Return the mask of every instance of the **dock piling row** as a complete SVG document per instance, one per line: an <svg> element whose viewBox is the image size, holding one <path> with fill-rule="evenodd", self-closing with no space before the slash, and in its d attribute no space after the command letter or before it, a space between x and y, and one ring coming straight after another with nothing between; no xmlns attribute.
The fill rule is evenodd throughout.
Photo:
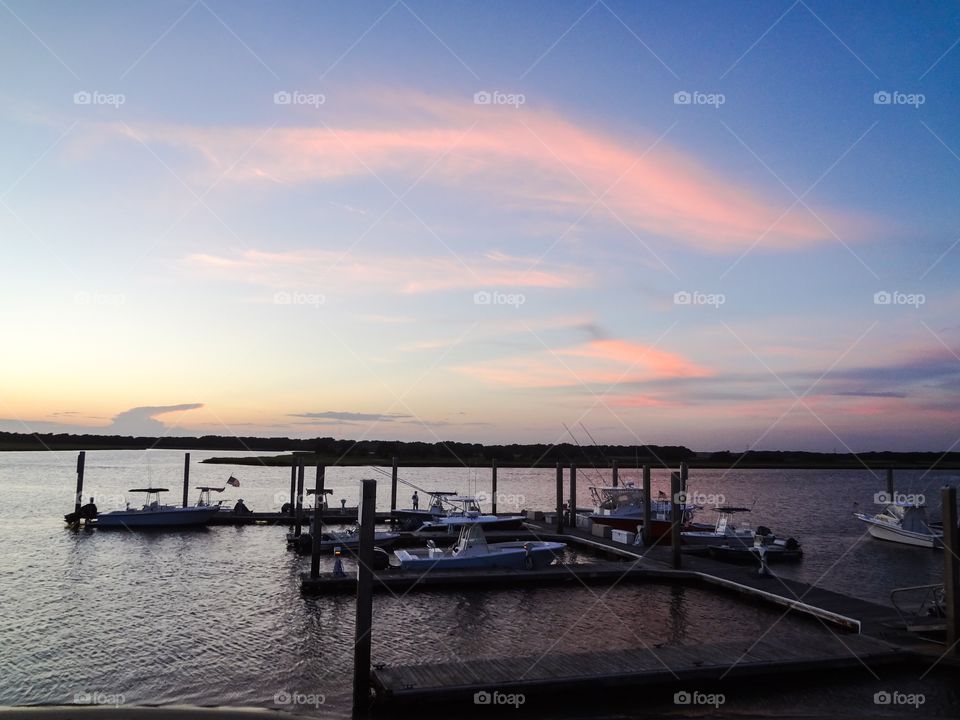
<svg viewBox="0 0 960 720"><path fill-rule="evenodd" d="M190 475L190 453L185 453L183 477L183 484L182 507L188 507L189 477Z"/></svg>
<svg viewBox="0 0 960 720"><path fill-rule="evenodd" d="M671 472L671 533L672 569L681 569L681 527L683 514L683 510L685 503L681 501L681 482L682 474L679 472Z"/></svg>
<svg viewBox="0 0 960 720"><path fill-rule="evenodd" d="M353 711L354 717L365 715L370 708L372 625L372 604L373 578L372 567L374 551L375 530L376 480L362 480L362 491L359 511L360 529L358 556L356 612L354 658Z"/></svg>

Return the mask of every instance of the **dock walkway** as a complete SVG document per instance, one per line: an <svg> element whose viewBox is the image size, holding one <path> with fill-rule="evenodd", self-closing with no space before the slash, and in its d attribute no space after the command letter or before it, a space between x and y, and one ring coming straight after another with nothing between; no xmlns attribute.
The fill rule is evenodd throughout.
<svg viewBox="0 0 960 720"><path fill-rule="evenodd" d="M558 535L555 527L529 526L539 539L562 541L579 548L619 557L619 561L601 560L595 563L549 568L533 572L507 571L476 573L378 574L373 585L399 589L439 587L505 587L559 583L576 586L582 583L665 582L690 585L733 594L744 600L781 606L789 612L813 618L838 629L826 643L822 631L788 639L767 636L762 639L597 652L376 667L371 675L378 702L388 705L415 702L469 702L477 692L523 693L527 696L551 696L578 692L592 696L621 687L666 686L690 681L705 682L808 672L829 672L916 660L918 648L903 640L899 619L893 607L777 576L762 577L750 566L730 565L709 558L683 555L681 571L671 569L671 548L623 545L570 528ZM304 589L334 591L328 577L314 581L304 578ZM352 591L355 578L341 579L337 591Z"/></svg>
<svg viewBox="0 0 960 720"><path fill-rule="evenodd" d="M679 645L600 652L523 656L481 660L382 667L373 669L372 680L379 702L387 704L421 702L471 702L474 694L480 692L521 693L527 696L550 696L589 692L592 697L615 688L675 684L694 681L704 683L730 678L740 679L806 671L828 672L904 661L910 655L882 641L855 635L844 637L842 642L824 643L820 636L786 640L770 638L690 645Z"/></svg>

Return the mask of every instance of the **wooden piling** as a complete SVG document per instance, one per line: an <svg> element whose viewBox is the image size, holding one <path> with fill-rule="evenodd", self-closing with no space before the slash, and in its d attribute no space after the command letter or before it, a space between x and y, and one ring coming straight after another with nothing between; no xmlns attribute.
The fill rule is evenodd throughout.
<svg viewBox="0 0 960 720"><path fill-rule="evenodd" d="M894 502L894 495L895 491L894 486L894 471L892 467L888 467L886 470L886 491L888 504Z"/></svg>
<svg viewBox="0 0 960 720"><path fill-rule="evenodd" d="M618 487L619 483L619 473L618 460L613 458L612 463L612 487Z"/></svg>
<svg viewBox="0 0 960 720"><path fill-rule="evenodd" d="M944 573L945 607L947 623L946 644L948 654L957 657L960 653L957 646L960 639L960 629L957 624L960 620L960 551L960 532L958 532L957 493L956 488L944 487L941 491L941 516L943 527L944 558L945 562Z"/></svg>
<svg viewBox="0 0 960 720"><path fill-rule="evenodd" d="M312 529L311 534L312 539L311 558L311 568L310 575L313 580L319 578L320 551L323 528L322 523L322 508L325 495L325 466L318 463L317 468L315 488L315 505Z"/></svg>
<svg viewBox="0 0 960 720"><path fill-rule="evenodd" d="M497 474L497 463L496 458L492 458L492 462L491 473L492 471L491 480L492 508L492 514L497 514L497 495L498 491L497 486L498 479Z"/></svg>
<svg viewBox="0 0 960 720"><path fill-rule="evenodd" d="M564 525L563 516L563 466L558 459L556 469L556 516L557 514L556 524L557 532L562 534Z"/></svg>
<svg viewBox="0 0 960 720"><path fill-rule="evenodd" d="M182 505L185 509L188 505L189 480L190 470L190 453L185 453L183 477L183 490Z"/></svg>
<svg viewBox="0 0 960 720"><path fill-rule="evenodd" d="M576 528L577 487L577 466L571 463L570 468L570 481L569 479L570 489L569 514L568 523L569 527Z"/></svg>
<svg viewBox="0 0 960 720"><path fill-rule="evenodd" d="M353 701L353 716L365 715L370 708L371 649L373 582L372 566L374 551L374 540L376 493L376 480L363 480L359 512L360 528L358 555L356 613L354 656Z"/></svg>
<svg viewBox="0 0 960 720"><path fill-rule="evenodd" d="M78 456L77 465L77 478L75 498L75 507L74 511L77 519L78 526L80 522L80 511L82 504L84 478L85 460L85 451L80 451Z"/></svg>
<svg viewBox="0 0 960 720"><path fill-rule="evenodd" d="M683 514L683 507L685 503L680 487L681 485L681 473L677 472L671 472L671 532L672 554L672 569L681 569L681 538L680 534Z"/></svg>
<svg viewBox="0 0 960 720"><path fill-rule="evenodd" d="M296 499L295 508L295 520L293 534L295 538L299 538L302 533L303 507L305 472L305 468L302 459L298 466L297 471Z"/></svg>
<svg viewBox="0 0 960 720"><path fill-rule="evenodd" d="M652 535L651 490L651 470L649 465L644 465L642 471L643 503L643 525L642 532L644 545L648 547L652 544L653 540Z"/></svg>
<svg viewBox="0 0 960 720"><path fill-rule="evenodd" d="M291 470L289 502L289 514L292 518L295 513L295 499L296 487L297 467L297 463L293 462L291 466Z"/></svg>
<svg viewBox="0 0 960 720"><path fill-rule="evenodd" d="M681 462L680 467L680 478L681 492L686 494L688 489L688 466L686 462Z"/></svg>
<svg viewBox="0 0 960 720"><path fill-rule="evenodd" d="M398 477L398 457L393 455L392 462L391 489L391 507L390 505L391 512L397 509Z"/></svg>

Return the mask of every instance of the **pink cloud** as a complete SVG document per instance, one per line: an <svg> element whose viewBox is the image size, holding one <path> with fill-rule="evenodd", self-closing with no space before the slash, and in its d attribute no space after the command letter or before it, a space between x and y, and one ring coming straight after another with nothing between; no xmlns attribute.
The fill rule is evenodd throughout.
<svg viewBox="0 0 960 720"><path fill-rule="evenodd" d="M402 176L408 183L427 173L420 183L453 184L467 192L497 196L501 202L550 210L574 219L592 207L600 195L606 193L589 218L616 223L613 213L635 232L655 235L711 251L735 252L754 245L771 248L795 248L830 240L832 233L806 210L783 214L790 200L774 201L757 190L735 184L694 157L650 136L623 138L573 123L554 112L475 105L468 99L453 101L409 93L382 98L382 106L362 118L323 127L241 128L166 126L139 127L134 130L145 142L165 144L194 151L212 178L224 173L235 182L275 185L334 181L349 178ZM853 218L818 209L818 214L842 235L854 224ZM129 136L130 130L125 125L113 127L115 133Z"/></svg>
<svg viewBox="0 0 960 720"><path fill-rule="evenodd" d="M496 360L459 367L458 371L494 385L534 388L578 386L584 383L609 385L679 377L704 377L710 375L711 371L677 354L625 340L595 340L579 346ZM657 404L659 400L648 398L648 404Z"/></svg>
<svg viewBox="0 0 960 720"><path fill-rule="evenodd" d="M346 291L364 290L375 287L411 294L461 289L490 288L534 288L565 289L579 287L590 282L590 275L577 268L558 266L530 271L532 259L515 257L500 253L466 259L451 256L431 257L389 257L352 253L345 256L339 252L311 249L276 252L258 250L243 250L232 255L190 254L183 260L188 269L231 280L275 289L297 289L336 288Z"/></svg>

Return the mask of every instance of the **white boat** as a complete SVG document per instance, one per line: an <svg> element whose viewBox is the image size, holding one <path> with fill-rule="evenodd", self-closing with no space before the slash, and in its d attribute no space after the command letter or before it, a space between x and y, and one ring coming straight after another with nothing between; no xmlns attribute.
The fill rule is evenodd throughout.
<svg viewBox="0 0 960 720"><path fill-rule="evenodd" d="M421 526L418 532L442 530L446 531L464 524L473 524L478 525L487 530L515 530L520 528L527 519L522 515L503 515L483 514L476 499L471 496L448 496L444 501L452 507L445 515L426 522Z"/></svg>
<svg viewBox="0 0 960 720"><path fill-rule="evenodd" d="M127 503L127 508L97 515L96 528L155 528L201 526L205 524L220 511L218 505L185 507L165 505L160 503L160 493L169 491L165 488L139 488L128 490L132 493L144 493L146 497L144 505L141 509L132 508Z"/></svg>
<svg viewBox="0 0 960 720"><path fill-rule="evenodd" d="M928 523L925 508L922 504L897 502L886 505L883 511L873 516L862 513L853 513L856 518L867 524L869 533L875 538L908 545L931 548L942 548L942 529L936 524Z"/></svg>
<svg viewBox="0 0 960 720"><path fill-rule="evenodd" d="M435 518L442 517L447 514L447 510L444 506L447 497L456 497L458 493L455 491L448 491L437 490L427 493L430 499L430 502L425 509L417 508L398 508L390 514L401 520L420 520L421 522Z"/></svg>
<svg viewBox="0 0 960 720"><path fill-rule="evenodd" d="M338 531L326 530L322 533L319 548L322 553L330 553L336 548L355 550L359 547L359 541L360 531L358 527L347 531ZM401 538L401 534L383 531L374 531L374 544L379 547L388 548ZM299 539L301 552L310 552L312 548L312 532L302 534Z"/></svg>
<svg viewBox="0 0 960 720"><path fill-rule="evenodd" d="M460 532L456 545L445 549L438 548L429 540L426 548L393 551L402 570L450 570L502 568L506 569L529 570L545 568L553 562L555 554L566 547L565 543L546 541L523 541L488 543L481 526L462 518L458 521Z"/></svg>
<svg viewBox="0 0 960 720"><path fill-rule="evenodd" d="M721 507L716 509L718 515L715 527L711 530L685 530L681 532L681 544L698 547L716 545L739 545L750 546L754 545L755 532L748 524L734 525L732 520L735 513L751 511L747 508L733 507Z"/></svg>

